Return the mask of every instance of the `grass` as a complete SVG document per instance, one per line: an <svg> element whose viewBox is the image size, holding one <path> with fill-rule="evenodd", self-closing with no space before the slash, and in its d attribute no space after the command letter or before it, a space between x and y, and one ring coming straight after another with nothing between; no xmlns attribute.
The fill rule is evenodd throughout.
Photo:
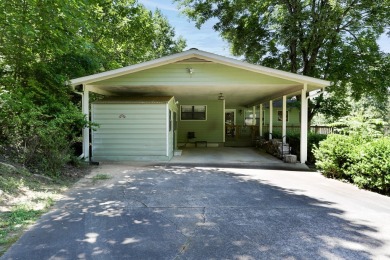
<svg viewBox="0 0 390 260"><path fill-rule="evenodd" d="M28 227L36 221L39 217L50 209L66 190L82 176L86 173L86 169L71 170L77 173L73 172L72 176L64 176L54 179L32 174L22 167L16 167L0 162L0 258L4 253L19 238ZM108 178L107 176L98 176L97 180Z"/></svg>
<svg viewBox="0 0 390 260"><path fill-rule="evenodd" d="M35 210L26 205L19 205L12 208L10 212L3 213L0 218L0 246L4 246L4 252L8 245L14 243L21 234L26 227L31 224L41 216L45 212L47 208L44 210Z"/></svg>
<svg viewBox="0 0 390 260"><path fill-rule="evenodd" d="M93 184L95 184L100 180L106 180L111 179L111 176L107 174L98 174L94 176L93 175L92 180Z"/></svg>

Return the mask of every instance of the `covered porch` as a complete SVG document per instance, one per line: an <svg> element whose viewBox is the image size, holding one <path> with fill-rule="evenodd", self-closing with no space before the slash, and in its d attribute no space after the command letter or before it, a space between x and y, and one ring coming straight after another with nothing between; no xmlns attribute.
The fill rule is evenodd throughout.
<svg viewBox="0 0 390 260"><path fill-rule="evenodd" d="M155 97L172 96L176 100L177 114L172 113L173 118L168 117L161 120L173 134L175 150L181 144L193 141L189 137L190 132L194 132L197 141L204 141L212 147L223 147L232 137L227 129L238 125L238 117L233 118L234 122L227 124L226 112L235 111L236 117L243 111L253 111L252 122L246 118L241 124L241 129L235 129L235 135L239 134L243 137L243 131L250 131L250 136L261 136L267 131L271 140L275 123L274 102L278 100L283 103L280 110L282 135L285 139L287 132L287 98L299 95L301 102L300 111L301 163L305 163L307 156L307 144L308 124L307 120L309 92L322 89L331 84L327 81L277 70L232 59L195 49L190 50L143 63L72 80L71 85L82 95L83 103L83 112L89 120L90 109L89 96L90 92L101 94L105 96L129 96ZM83 132L83 157L88 159L91 155L89 148L91 144L89 129L85 128ZM263 124L263 112L268 107L267 114L269 123L267 127ZM126 116L124 112L118 111L118 116ZM118 147L123 144L117 143L111 147ZM92 139L92 152L94 144Z"/></svg>

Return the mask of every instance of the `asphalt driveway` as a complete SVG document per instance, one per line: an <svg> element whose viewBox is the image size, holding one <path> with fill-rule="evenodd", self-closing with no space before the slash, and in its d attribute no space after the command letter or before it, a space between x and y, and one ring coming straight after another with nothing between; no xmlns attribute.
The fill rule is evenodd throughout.
<svg viewBox="0 0 390 260"><path fill-rule="evenodd" d="M114 178L94 183L90 176L78 183L56 207L53 211L43 216L1 259L278 259L390 259L390 198L358 189L351 185L334 180L327 179L313 172L226 168L204 168L165 166L138 167L118 164L103 164L93 170L92 176L98 174L108 174Z"/></svg>

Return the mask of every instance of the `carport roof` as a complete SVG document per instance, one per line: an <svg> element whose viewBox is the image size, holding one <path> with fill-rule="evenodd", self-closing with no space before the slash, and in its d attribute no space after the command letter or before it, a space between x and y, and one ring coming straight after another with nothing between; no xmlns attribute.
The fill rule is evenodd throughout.
<svg viewBox="0 0 390 260"><path fill-rule="evenodd" d="M132 94L151 96L151 95L162 96L175 96L177 100L182 99L192 99L194 94L203 99L215 98L217 93L223 93L228 104L253 105L258 104L287 95L291 96L299 94L306 83L307 91L311 91L324 88L330 85L329 81L301 75L252 64L234 59L195 49L190 49L186 51L145 62L117 69L96 74L70 80L71 85L75 87L79 85L90 86L89 91L95 92L108 95L123 95L123 91ZM102 84L108 80L135 73L175 63L185 63L192 64L196 63L213 64L217 64L244 71L273 78L281 83L268 84L259 81L251 85L241 85L233 82L230 84L216 82L213 86L205 84L189 85L184 87L181 85L157 85L151 82L149 85L135 86L129 85L115 88L111 86Z"/></svg>

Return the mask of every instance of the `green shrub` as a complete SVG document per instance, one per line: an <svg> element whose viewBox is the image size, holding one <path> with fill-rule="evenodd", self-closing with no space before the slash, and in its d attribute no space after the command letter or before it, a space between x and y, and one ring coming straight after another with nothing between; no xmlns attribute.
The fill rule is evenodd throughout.
<svg viewBox="0 0 390 260"><path fill-rule="evenodd" d="M332 134L325 140L320 142L319 147L314 148L314 154L316 158L316 166L325 176L342 179L346 179L354 183L359 187L376 191L386 194L390 193L390 137L383 137L374 139L370 138L364 138L358 135L344 135Z"/></svg>
<svg viewBox="0 0 390 260"><path fill-rule="evenodd" d="M74 105L69 102L59 101L52 97L47 97L47 102L38 105L33 100L32 95L37 95L36 92L29 91L19 92L15 90L11 93L3 91L0 97L0 152L5 156L9 156L11 160L22 164L32 170L36 170L49 175L58 175L63 165L67 163L72 155L71 146L82 128L86 123L83 116Z"/></svg>
<svg viewBox="0 0 390 260"><path fill-rule="evenodd" d="M390 189L390 137L384 137L362 144L354 149L351 156L352 162L350 166L346 171L351 177L353 182L360 187L363 188L379 191L383 193L389 193Z"/></svg>
<svg viewBox="0 0 390 260"><path fill-rule="evenodd" d="M325 140L319 142L319 147L314 148L314 155L316 159L316 165L319 170L326 176L336 178L346 179L350 180L349 175L345 171L351 163L351 155L352 148L360 143L359 139L352 136L343 135L335 134L329 134Z"/></svg>

